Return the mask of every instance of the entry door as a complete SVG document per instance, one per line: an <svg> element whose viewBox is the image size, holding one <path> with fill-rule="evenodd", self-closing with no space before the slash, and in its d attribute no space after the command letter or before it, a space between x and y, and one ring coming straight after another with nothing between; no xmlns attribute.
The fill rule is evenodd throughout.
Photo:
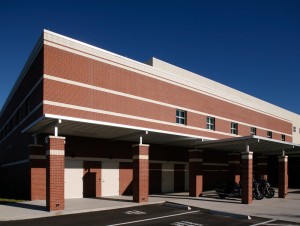
<svg viewBox="0 0 300 226"><path fill-rule="evenodd" d="M82 198L83 196L83 161L78 161L66 160L65 163L65 190L64 195L66 199L69 198Z"/></svg>
<svg viewBox="0 0 300 226"><path fill-rule="evenodd" d="M102 172L101 183L101 196L118 196L119 194L119 162L102 162L102 167L101 174Z"/></svg>
<svg viewBox="0 0 300 226"><path fill-rule="evenodd" d="M168 192L174 192L174 164L170 163L163 163L162 166L162 191L163 193Z"/></svg>

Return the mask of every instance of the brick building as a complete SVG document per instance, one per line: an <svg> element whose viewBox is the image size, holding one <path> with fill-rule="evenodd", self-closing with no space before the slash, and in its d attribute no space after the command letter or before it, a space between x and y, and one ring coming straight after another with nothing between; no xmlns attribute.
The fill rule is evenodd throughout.
<svg viewBox="0 0 300 226"><path fill-rule="evenodd" d="M203 190L214 188L217 182L224 180L241 181L243 188L242 203L252 203L252 175L266 175L272 184L279 187L279 196L284 198L287 193L287 186L300 187L300 182L295 173L300 169L299 165L300 119L299 115L268 103L201 76L154 58L145 63L141 63L61 35L44 30L0 113L0 162L1 192L33 200L46 200L48 210L64 209L64 198L73 198L124 195L133 195L133 202L147 202L149 193L156 193L188 191L191 196L201 196Z"/></svg>

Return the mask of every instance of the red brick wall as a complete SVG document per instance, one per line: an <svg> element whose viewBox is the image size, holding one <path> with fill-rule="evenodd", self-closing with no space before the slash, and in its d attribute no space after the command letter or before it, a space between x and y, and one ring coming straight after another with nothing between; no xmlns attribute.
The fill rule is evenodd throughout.
<svg viewBox="0 0 300 226"><path fill-rule="evenodd" d="M133 152L133 201L141 203L142 202L148 202L149 188L149 161L147 157L149 156L149 146L147 145L134 145L132 146Z"/></svg>
<svg viewBox="0 0 300 226"><path fill-rule="evenodd" d="M31 176L30 180L31 192L31 200L45 200L46 198L46 170L45 166L46 164L46 160L42 160L34 159L36 160L31 160L30 167L30 172Z"/></svg>
<svg viewBox="0 0 300 226"><path fill-rule="evenodd" d="M65 139L60 137L49 137L48 141L45 145L46 153L46 164L47 164L46 169L46 206L48 211L57 210L64 210L64 155L60 155L49 153L47 153L48 151L57 150L64 151L65 149L64 147Z"/></svg>
<svg viewBox="0 0 300 226"><path fill-rule="evenodd" d="M43 73L43 62L44 58L43 54L44 54L43 48L41 48L41 49L32 63L26 73L26 74L23 79L18 88L12 97L11 101L9 103L4 111L2 116L0 117L2 118L3 116L3 122L2 119L0 121L0 129L6 121L13 113L19 106L20 104L24 99L25 95L27 95L29 92L40 78L42 77ZM33 102L35 102L37 98L41 100L42 98L41 94L43 93L39 92L39 95L34 94L30 97ZM35 106L36 105L32 104L31 108ZM22 119L25 116L21 116Z"/></svg>
<svg viewBox="0 0 300 226"><path fill-rule="evenodd" d="M48 46L45 46L45 73L51 75L126 93L159 101L207 113L255 125L286 133L291 134L291 124L281 120L211 97L177 86L123 69ZM87 107L112 111L170 122L175 124L175 109L168 107L131 99L97 91L65 84L59 84L53 81L45 80L45 99ZM43 112L50 113L99 120L130 125L160 129L176 132L182 132L195 135L207 136L217 138L223 138L231 136L229 135L222 135L208 132L189 129L182 127L176 127L141 121L119 117L87 112L59 107L46 106ZM205 117L189 112L188 113L188 125L205 128ZM230 133L230 122L217 119L216 124L217 131ZM239 125L240 135L250 135L250 127ZM266 131L264 131L262 136L266 137Z"/></svg>
<svg viewBox="0 0 300 226"><path fill-rule="evenodd" d="M119 176L119 194L122 195L132 195L132 184L133 176L132 163L130 162L120 162L119 167L120 165Z"/></svg>
<svg viewBox="0 0 300 226"><path fill-rule="evenodd" d="M242 166L241 177L241 185L243 189L242 190L242 203L245 204L251 204L253 199L252 191L253 185L253 153L242 153L242 157L241 162Z"/></svg>

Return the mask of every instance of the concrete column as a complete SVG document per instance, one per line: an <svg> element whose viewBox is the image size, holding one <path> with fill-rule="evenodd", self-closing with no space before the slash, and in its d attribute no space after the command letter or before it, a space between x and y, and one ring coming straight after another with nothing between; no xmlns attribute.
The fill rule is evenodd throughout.
<svg viewBox="0 0 300 226"><path fill-rule="evenodd" d="M144 202L148 202L149 190L149 145L141 144L137 144L132 146L133 150L133 201L139 203Z"/></svg>
<svg viewBox="0 0 300 226"><path fill-rule="evenodd" d="M30 173L29 171L30 181L30 200L45 200L46 198L46 158L45 151L43 147L43 145L36 145L32 144L28 146L29 152L29 167Z"/></svg>
<svg viewBox="0 0 300 226"><path fill-rule="evenodd" d="M278 197L281 198L285 198L288 192L288 156L279 156L278 159L278 167L279 171L278 173L279 177L278 178Z"/></svg>
<svg viewBox="0 0 300 226"><path fill-rule="evenodd" d="M60 210L64 210L64 168L65 146L65 137L61 137L49 136L46 141L45 147L46 149L46 203L46 207L48 211Z"/></svg>
<svg viewBox="0 0 300 226"><path fill-rule="evenodd" d="M245 204L251 204L253 199L252 195L253 189L253 152L243 152L242 155L242 177L241 181L242 191L242 203Z"/></svg>
<svg viewBox="0 0 300 226"><path fill-rule="evenodd" d="M202 196L203 188L203 150L190 150L189 153L189 196L195 197L199 197Z"/></svg>
<svg viewBox="0 0 300 226"><path fill-rule="evenodd" d="M257 167L259 175L258 174L259 178L261 175L264 179L268 179L268 157L266 156L258 156L257 159Z"/></svg>
<svg viewBox="0 0 300 226"><path fill-rule="evenodd" d="M230 181L234 182L238 184L240 183L240 169L241 157L240 153L232 153L228 154L229 174L230 180Z"/></svg>

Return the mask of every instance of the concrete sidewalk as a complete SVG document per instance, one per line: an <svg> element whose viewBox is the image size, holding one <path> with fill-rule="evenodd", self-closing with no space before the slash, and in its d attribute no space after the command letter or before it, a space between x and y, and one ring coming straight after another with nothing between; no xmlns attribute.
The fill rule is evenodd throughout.
<svg viewBox="0 0 300 226"><path fill-rule="evenodd" d="M203 197L195 198L188 196L188 193L173 193L161 195L151 195L147 204L162 203L165 201L173 202L201 208L214 211L218 211L233 214L240 214L246 216L255 216L290 221L300 223L300 189L290 189L289 194L286 199L280 199L275 197L271 199L253 200L253 204L249 205L241 204L239 199L220 199L213 191L204 193ZM0 204L0 221L19 220L54 216L79 213L104 210L137 206L142 204L132 203L132 196L119 196L117 197L73 199L67 199L65 202L65 210L61 211L47 212L45 206L45 201L33 201L9 204Z"/></svg>

